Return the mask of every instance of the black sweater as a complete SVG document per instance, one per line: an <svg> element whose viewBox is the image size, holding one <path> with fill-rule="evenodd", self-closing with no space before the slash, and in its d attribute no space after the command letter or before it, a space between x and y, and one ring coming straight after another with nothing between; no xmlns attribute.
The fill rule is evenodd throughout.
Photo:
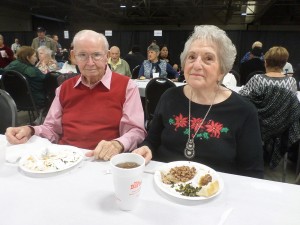
<svg viewBox="0 0 300 225"><path fill-rule="evenodd" d="M233 92L229 98L223 102L213 105L210 112L195 138L195 144L196 156L191 160L197 162L202 163L219 171L223 172L263 178L263 155L262 144L257 113L255 107L244 98ZM166 162L181 160L188 160L184 155L184 150L188 137L189 128L188 109L188 100L183 92L183 86L179 87L173 88L165 92L158 103L154 117L148 135L142 145L147 145L153 152L154 160ZM191 102L191 131L194 135L194 122L202 120L210 105L201 105Z"/></svg>

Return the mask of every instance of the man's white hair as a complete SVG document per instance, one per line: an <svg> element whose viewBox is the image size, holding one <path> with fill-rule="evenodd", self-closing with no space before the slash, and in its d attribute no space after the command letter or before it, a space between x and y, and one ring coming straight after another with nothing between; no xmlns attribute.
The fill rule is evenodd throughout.
<svg viewBox="0 0 300 225"><path fill-rule="evenodd" d="M99 39L104 43L105 52L108 52L109 48L109 46L108 42L106 38L102 33L98 33L92 30L82 30L75 34L75 35L73 39L72 45L76 48L76 42L82 39L88 38L92 38Z"/></svg>

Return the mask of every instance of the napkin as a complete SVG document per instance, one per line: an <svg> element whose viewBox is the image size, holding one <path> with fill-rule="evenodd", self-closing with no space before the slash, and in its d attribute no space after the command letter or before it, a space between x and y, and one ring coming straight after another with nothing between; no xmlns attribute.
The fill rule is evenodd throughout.
<svg viewBox="0 0 300 225"><path fill-rule="evenodd" d="M50 141L47 139L39 137L34 135L26 143L22 144L14 145L7 143L6 154L6 161L10 163L17 163L21 157L22 158L25 154L26 155L34 153L42 153L48 146L52 145ZM2 135L0 141L4 141Z"/></svg>

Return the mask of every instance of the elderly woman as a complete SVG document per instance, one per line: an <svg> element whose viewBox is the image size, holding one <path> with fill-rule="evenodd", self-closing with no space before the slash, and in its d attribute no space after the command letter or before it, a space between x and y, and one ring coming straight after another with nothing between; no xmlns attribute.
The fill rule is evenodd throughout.
<svg viewBox="0 0 300 225"><path fill-rule="evenodd" d="M253 76L240 91L239 94L246 96L250 94L253 90L257 90L266 86L277 86L285 88L292 91L296 93L297 91L297 86L295 78L285 75L282 71L289 57L289 54L286 48L277 46L271 48L266 52L264 57L265 61L266 73L264 74L258 74Z"/></svg>
<svg viewBox="0 0 300 225"><path fill-rule="evenodd" d="M169 89L162 95L156 109L149 132L141 147L133 151L144 156L148 161L153 155L155 160L167 162L181 160L190 160L205 164L219 171L262 178L263 174L263 153L257 113L255 107L240 96L220 84L224 76L231 70L236 54L236 49L224 31L215 26L203 25L195 27L194 32L187 41L180 57L187 85Z"/></svg>
<svg viewBox="0 0 300 225"><path fill-rule="evenodd" d="M20 47L17 53L17 60L16 60L12 62L4 69L9 70L14 70L19 72L23 74L27 79L29 83L34 100L37 106L40 108L44 107L47 103L46 98L44 87L44 80L46 76L46 75L42 73L39 69L34 66L37 60L36 53L34 49L28 46L24 46Z"/></svg>
<svg viewBox="0 0 300 225"><path fill-rule="evenodd" d="M139 71L139 78L143 78L143 77L147 79L153 78L153 74L157 73L159 77L163 77L171 79L175 79L178 75L176 71L173 69L171 65L164 60L162 60L158 59L160 51L159 46L155 44L151 44L147 50L148 58L149 59L144 61Z"/></svg>
<svg viewBox="0 0 300 225"><path fill-rule="evenodd" d="M48 72L55 71L59 69L56 61L52 57L52 50L45 46L41 46L37 49L39 61L38 62L36 65L36 66L42 73L47 74Z"/></svg>
<svg viewBox="0 0 300 225"><path fill-rule="evenodd" d="M68 60L64 63L62 67L59 71L61 73L70 73L79 74L79 70L77 70L75 59L75 57L70 54L68 54Z"/></svg>

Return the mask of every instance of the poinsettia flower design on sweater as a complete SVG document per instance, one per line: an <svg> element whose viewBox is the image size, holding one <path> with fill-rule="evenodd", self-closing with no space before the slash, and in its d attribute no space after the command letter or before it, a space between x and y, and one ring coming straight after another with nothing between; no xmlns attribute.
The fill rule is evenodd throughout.
<svg viewBox="0 0 300 225"><path fill-rule="evenodd" d="M195 138L205 139L216 138L220 138L221 133L226 133L230 130L221 123L213 120L204 121L202 125L201 124L203 120L203 118L198 118L192 117L191 120L191 137L194 138L196 132L196 136ZM189 122L188 117L184 117L180 112L178 116L174 115L173 118L169 118L169 124L174 126L174 129L176 132L182 130L184 135L189 135ZM202 126L199 128L200 124ZM200 130L197 132L198 128Z"/></svg>

